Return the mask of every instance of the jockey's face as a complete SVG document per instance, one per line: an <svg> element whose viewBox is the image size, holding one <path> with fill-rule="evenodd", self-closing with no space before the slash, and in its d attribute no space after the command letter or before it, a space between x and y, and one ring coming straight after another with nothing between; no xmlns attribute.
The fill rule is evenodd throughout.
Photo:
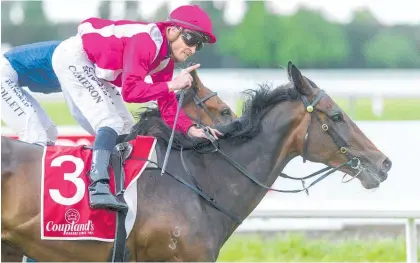
<svg viewBox="0 0 420 263"><path fill-rule="evenodd" d="M175 27L171 27L168 31L168 39L171 43L172 53L173 59L177 62L183 62L185 61L198 50L202 47L202 38L196 33L187 29L180 29Z"/></svg>

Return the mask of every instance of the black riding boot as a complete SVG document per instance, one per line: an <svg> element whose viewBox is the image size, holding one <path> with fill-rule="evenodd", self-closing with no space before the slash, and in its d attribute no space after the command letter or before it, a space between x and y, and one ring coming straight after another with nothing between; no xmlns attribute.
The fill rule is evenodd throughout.
<svg viewBox="0 0 420 263"><path fill-rule="evenodd" d="M102 149L98 149L93 151L92 164L89 177L90 177L91 184L89 186L90 207L94 209L99 209L101 208L122 211L128 208L127 204L121 202L114 196L110 190L109 183L110 178L108 170L109 163L111 152L107 150Z"/></svg>

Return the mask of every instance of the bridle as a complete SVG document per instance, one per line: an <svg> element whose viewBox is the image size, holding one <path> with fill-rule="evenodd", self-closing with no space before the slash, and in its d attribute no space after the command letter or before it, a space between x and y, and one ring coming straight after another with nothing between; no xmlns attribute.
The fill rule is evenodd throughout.
<svg viewBox="0 0 420 263"><path fill-rule="evenodd" d="M311 118L314 114L320 124L321 122L321 129L329 135L340 150L341 153L346 155L349 161L343 164L353 169L358 170L358 173L350 179L342 182L346 183L352 180L358 176L363 170L360 159L349 154L348 149L349 146L346 141L342 139L342 137L337 134L335 130L329 128L327 124L322 121L317 111L314 110L316 106L325 94L324 90L320 90L315 98L311 104L305 96L300 96L301 99L305 107L307 112L311 114ZM305 135L304 144L302 153L303 163L305 163L307 158L307 152L309 137L309 130L310 124L309 124Z"/></svg>
<svg viewBox="0 0 420 263"><path fill-rule="evenodd" d="M195 104L196 108L196 110L197 118L194 118L186 113L187 116L198 124L204 126L204 125L201 121L200 115L199 112L200 108L204 110L206 113L211 119L214 124L215 118L215 116L211 114L210 110L208 108L205 103L205 102L213 97L218 95L218 93L216 92L212 92L204 97L202 98L199 97L196 90L192 91L194 92L193 100Z"/></svg>

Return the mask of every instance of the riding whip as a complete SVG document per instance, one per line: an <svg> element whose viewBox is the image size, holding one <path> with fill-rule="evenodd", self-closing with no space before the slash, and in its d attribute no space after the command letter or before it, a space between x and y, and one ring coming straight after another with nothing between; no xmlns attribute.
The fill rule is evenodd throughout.
<svg viewBox="0 0 420 263"><path fill-rule="evenodd" d="M185 93L185 91L183 88L180 92L180 96L177 109L175 118L171 134L170 139L168 143L167 150L165 156L164 162L162 167L161 176L165 173L165 170L169 156L173 141L174 133L175 133L175 129L181 107L182 106Z"/></svg>

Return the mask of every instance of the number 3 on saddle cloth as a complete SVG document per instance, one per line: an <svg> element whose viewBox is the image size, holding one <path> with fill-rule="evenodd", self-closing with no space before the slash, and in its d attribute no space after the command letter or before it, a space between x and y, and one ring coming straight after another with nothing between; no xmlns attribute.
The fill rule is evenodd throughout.
<svg viewBox="0 0 420 263"><path fill-rule="evenodd" d="M90 169L92 150L83 146L49 146L44 148L41 185L41 239L48 240L95 240L109 242L113 242L115 237L117 212L101 209L90 209L89 204L88 186L90 182L87 174ZM152 155L155 155L156 138L148 136L140 136L129 142L133 146L131 154L124 164L124 187L125 191L123 196L129 208L125 222L127 237L132 229L136 218L137 202L137 180L149 163L147 159L152 160ZM110 168L110 186L111 190L115 195L114 170Z"/></svg>

